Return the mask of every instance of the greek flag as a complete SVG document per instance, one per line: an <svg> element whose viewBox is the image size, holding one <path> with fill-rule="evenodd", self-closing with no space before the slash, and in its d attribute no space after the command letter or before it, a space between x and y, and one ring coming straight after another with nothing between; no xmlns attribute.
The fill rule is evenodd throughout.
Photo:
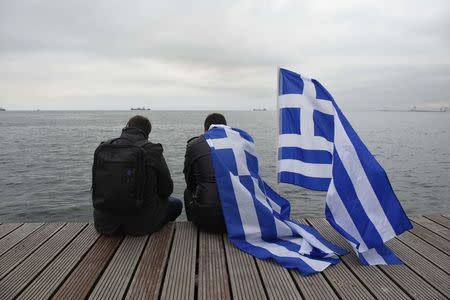
<svg viewBox="0 0 450 300"><path fill-rule="evenodd" d="M361 262L366 265L387 264L397 264L402 263L384 243L412 227L395 194L384 170L362 142L330 94L317 80L308 78L285 69L279 69L278 107L279 111L278 174L278 182L288 183L315 190L327 191L325 213L327 220L354 248Z"/></svg>
<svg viewBox="0 0 450 300"><path fill-rule="evenodd" d="M243 251L260 259L272 259L287 268L296 269L303 274L307 275L324 270L327 267L338 262L338 255L344 255L346 251L327 241L312 227L297 223L289 218L290 210L289 202L273 191L259 176L258 160L255 151L255 147L252 137L245 132L241 130L222 125L212 125L210 130L203 134L211 149L211 155L229 240L237 247Z"/></svg>

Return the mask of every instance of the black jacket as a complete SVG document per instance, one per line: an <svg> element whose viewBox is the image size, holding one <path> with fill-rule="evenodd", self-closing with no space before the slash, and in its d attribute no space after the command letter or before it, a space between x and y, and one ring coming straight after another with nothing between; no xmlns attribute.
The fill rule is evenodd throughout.
<svg viewBox="0 0 450 300"><path fill-rule="evenodd" d="M187 187L184 194L186 212L188 219L192 221L201 229L214 232L225 232L225 227L222 210L212 163L209 146L203 136L189 140L186 149L185 161L183 170Z"/></svg>
<svg viewBox="0 0 450 300"><path fill-rule="evenodd" d="M163 149L161 144L156 144L149 142L145 147L147 154L147 170L150 180L147 185L148 187L148 196L151 198L140 212L133 216L115 215L98 209L94 209L94 221L97 231L101 233L110 235L121 232L125 233L138 235L153 232L159 230L164 224L167 214L168 205L167 200L173 191L173 182L171 178L170 173L163 155ZM126 142L125 139L134 143L138 141L147 139L143 131L137 128L128 127L123 129L122 133L120 138L113 142L119 144Z"/></svg>

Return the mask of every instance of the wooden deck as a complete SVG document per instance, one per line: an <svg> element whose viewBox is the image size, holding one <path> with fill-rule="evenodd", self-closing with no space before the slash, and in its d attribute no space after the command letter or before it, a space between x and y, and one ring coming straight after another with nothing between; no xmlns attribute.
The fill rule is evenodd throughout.
<svg viewBox="0 0 450 300"><path fill-rule="evenodd" d="M209 299L446 299L450 298L450 215L412 217L414 229L387 243L406 264L398 266L361 266L353 253L342 257L341 263L330 267L320 274L304 277L293 271L288 271L272 262L255 259L232 246L224 236L198 232L192 224L184 222L170 224L152 236L108 238L97 234L92 224L83 223L39 224L34 223L18 224L0 224L0 299ZM347 244L328 224L324 219L313 218L299 221L311 224L330 240L343 247L348 248Z"/></svg>

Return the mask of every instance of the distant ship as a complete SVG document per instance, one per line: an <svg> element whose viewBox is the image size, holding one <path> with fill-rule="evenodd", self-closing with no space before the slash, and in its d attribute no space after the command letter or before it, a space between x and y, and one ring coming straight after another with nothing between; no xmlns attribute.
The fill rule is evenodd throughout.
<svg viewBox="0 0 450 300"><path fill-rule="evenodd" d="M6 109L5 108L1 108L0 106L0 111L6 111Z"/></svg>
<svg viewBox="0 0 450 300"><path fill-rule="evenodd" d="M152 109L143 107L141 108L131 108L132 112L133 111L137 110L136 111L150 110Z"/></svg>
<svg viewBox="0 0 450 300"><path fill-rule="evenodd" d="M265 108L254 108L253 111L267 111L267 109Z"/></svg>
<svg viewBox="0 0 450 300"><path fill-rule="evenodd" d="M415 105L413 108L408 111L413 112L450 112L450 107L442 107L439 109L418 109Z"/></svg>

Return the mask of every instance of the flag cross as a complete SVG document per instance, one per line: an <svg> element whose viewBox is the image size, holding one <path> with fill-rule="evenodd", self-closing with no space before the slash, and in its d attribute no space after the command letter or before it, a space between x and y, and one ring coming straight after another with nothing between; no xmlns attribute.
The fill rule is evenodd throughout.
<svg viewBox="0 0 450 300"><path fill-rule="evenodd" d="M213 147L217 150L228 149L232 150L236 161L238 175L250 175L250 172L247 166L247 160L245 152L247 152L255 156L255 148L254 144L247 140L242 137L239 133L228 128L229 127L222 126L227 136L226 138L222 138L214 139L213 142L211 140L207 140L210 147ZM216 124L212 126L217 126Z"/></svg>
<svg viewBox="0 0 450 300"><path fill-rule="evenodd" d="M300 108L300 134L280 134L280 146L285 147L300 146L304 149L313 150L319 149L322 150L333 151L332 143L321 136L316 136L314 130L314 112L317 111L330 115L334 115L334 108L331 101L316 98L316 91L314 83L310 78L302 77L303 85L303 94L286 94L278 97L278 105L279 109L286 108Z"/></svg>

